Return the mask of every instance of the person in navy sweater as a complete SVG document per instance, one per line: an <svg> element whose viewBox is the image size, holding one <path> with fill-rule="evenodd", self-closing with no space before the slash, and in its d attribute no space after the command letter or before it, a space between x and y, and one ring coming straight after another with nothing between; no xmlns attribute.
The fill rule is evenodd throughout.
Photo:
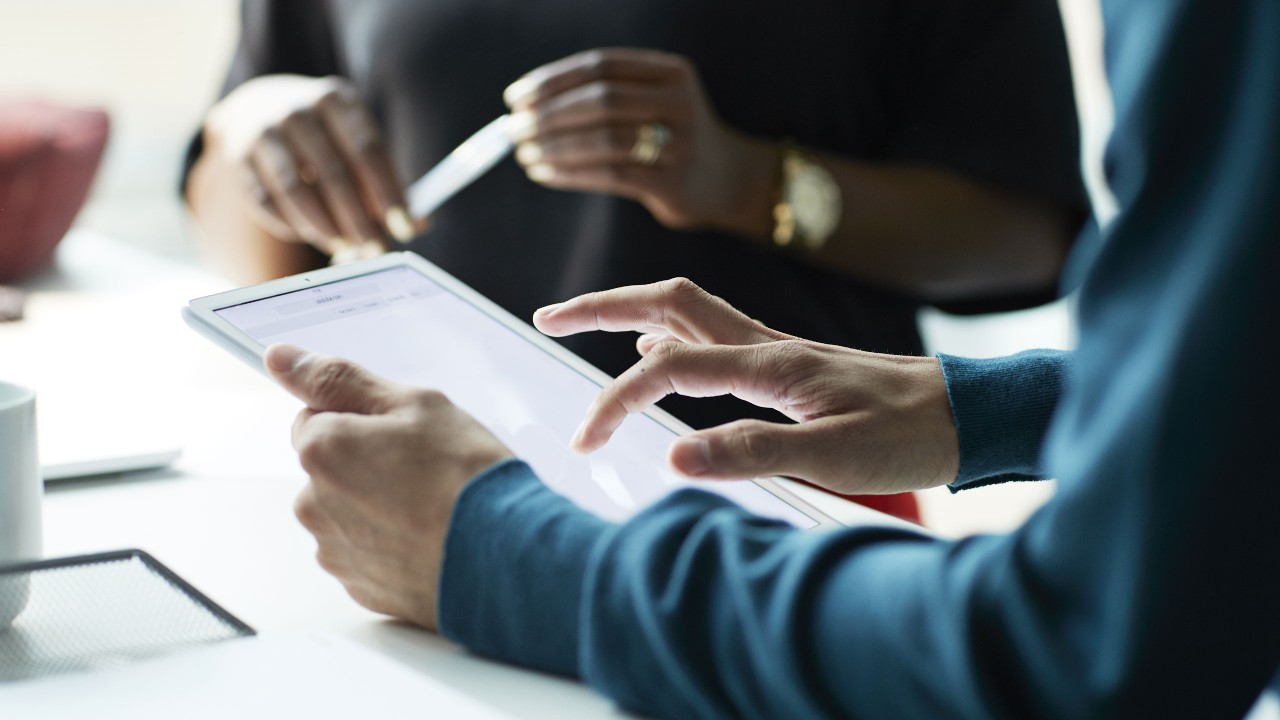
<svg viewBox="0 0 1280 720"><path fill-rule="evenodd" d="M486 430L436 392L393 385L345 362L275 345L265 359L271 374L308 404L295 427L294 442L312 479L297 505L298 516L319 541L318 559L365 606L431 628L483 655L581 678L629 710L665 717L1241 717L1275 678L1280 662L1280 533L1274 528L1280 493L1272 447L1277 434L1280 277L1280 3L1264 0L1103 0L1108 68L1117 118L1105 165L1121 211L1097 238L1076 244L1068 282L1079 289L1079 347L1073 354L1039 351L994 360L889 357L809 342L768 329L682 280L587 295L538 311L534 324L550 334L642 328L640 362L603 391L574 443L586 452L606 441L614 424L674 388L697 396L731 391L801 420L790 427L748 420L697 432L673 443L670 462L688 475L709 478L787 473L836 489L887 492L947 483L956 489L1012 479L1058 477L1058 495L1013 533L947 540L880 526L811 534L756 517L712 494L681 490L620 525L601 521L554 494Z"/></svg>

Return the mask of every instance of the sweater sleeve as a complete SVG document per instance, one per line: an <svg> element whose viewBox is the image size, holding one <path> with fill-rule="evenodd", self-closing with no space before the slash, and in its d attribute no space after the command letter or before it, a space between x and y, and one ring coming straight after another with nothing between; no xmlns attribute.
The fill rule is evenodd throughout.
<svg viewBox="0 0 1280 720"><path fill-rule="evenodd" d="M1051 350L1034 350L1003 358L975 359L939 354L960 445L960 466L957 478L949 487L959 490L1014 480L1034 480L1044 477L1039 468L1040 449L1070 367L1071 353Z"/></svg>
<svg viewBox="0 0 1280 720"><path fill-rule="evenodd" d="M576 508L571 502L549 490L523 461L510 460L487 470L466 486L454 509L444 551L438 607L440 633L480 654L549 672L578 676L580 593L592 549L612 526Z"/></svg>

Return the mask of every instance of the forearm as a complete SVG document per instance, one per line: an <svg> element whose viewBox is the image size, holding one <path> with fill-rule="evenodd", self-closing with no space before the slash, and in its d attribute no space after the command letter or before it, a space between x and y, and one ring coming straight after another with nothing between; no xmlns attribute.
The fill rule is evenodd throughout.
<svg viewBox="0 0 1280 720"><path fill-rule="evenodd" d="M1071 624L1050 622L1056 604L1024 591L1043 582L1037 568L1009 565L1016 539L994 537L954 544L896 528L866 527L827 533L809 533L752 516L718 496L694 491L677 492L619 527L599 521L548 490L523 463L509 462L480 475L464 492L453 514L440 585L440 633L482 654L551 672L578 676L628 709L659 717L982 717L1047 715L1086 716L1096 697L1078 691L1088 684L1090 657L1063 657ZM1060 661L1052 676L1068 680L1024 705L1008 696L1009 688L1030 687L1045 664ZM1107 542L1093 527L1079 542Z"/></svg>
<svg viewBox="0 0 1280 720"><path fill-rule="evenodd" d="M440 634L484 655L549 672L579 676L579 626L584 578L591 553L612 526L582 511L548 489L522 461L506 461L480 474L464 489L454 509L444 550L438 601Z"/></svg>
<svg viewBox="0 0 1280 720"><path fill-rule="evenodd" d="M1054 286L1078 223L1075 211L1004 191L940 167L894 162L875 163L809 151L841 188L842 216L830 239L813 256L815 261L887 287L936 302L1040 291ZM734 167L730 168L738 186L733 203L716 225L757 242L771 242L774 224L773 209L779 198L780 152L777 143L737 134Z"/></svg>

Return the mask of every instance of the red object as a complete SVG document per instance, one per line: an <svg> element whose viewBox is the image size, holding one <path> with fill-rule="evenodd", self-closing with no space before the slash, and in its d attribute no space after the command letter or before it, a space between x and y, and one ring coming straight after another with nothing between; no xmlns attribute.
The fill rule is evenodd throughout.
<svg viewBox="0 0 1280 720"><path fill-rule="evenodd" d="M887 495L839 495L842 497L865 506L917 524L922 524L918 502L913 492Z"/></svg>
<svg viewBox="0 0 1280 720"><path fill-rule="evenodd" d="M811 486L842 498L919 525L923 525L921 518L919 505L914 493L908 492L884 495L844 494L835 492L798 478L789 478Z"/></svg>
<svg viewBox="0 0 1280 720"><path fill-rule="evenodd" d="M102 109L73 107L46 101L0 101L0 282L13 282L29 275L50 262L57 244L66 233L85 200L104 151L109 131L109 118Z"/></svg>

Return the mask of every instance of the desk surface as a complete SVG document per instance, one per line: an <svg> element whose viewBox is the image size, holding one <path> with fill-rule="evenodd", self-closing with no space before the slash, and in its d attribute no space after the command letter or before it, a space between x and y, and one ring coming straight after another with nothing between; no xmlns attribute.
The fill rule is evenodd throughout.
<svg viewBox="0 0 1280 720"><path fill-rule="evenodd" d="M182 446L183 455L171 470L49 486L45 500L45 554L51 557L130 547L145 549L263 635L319 630L342 635L496 709L523 718L618 717L616 708L581 684L479 659L434 635L362 610L314 561L314 542L292 517L292 502L306 479L289 445L289 427L300 404L266 380L185 328L178 310L189 298L226 289L227 283L198 270L162 261L100 237L74 232L60 248L57 268L32 282L26 320L0 326L0 377L36 388L41 435L94 444L104 437L164 436ZM801 487L796 492L845 522L876 520L881 515Z"/></svg>

